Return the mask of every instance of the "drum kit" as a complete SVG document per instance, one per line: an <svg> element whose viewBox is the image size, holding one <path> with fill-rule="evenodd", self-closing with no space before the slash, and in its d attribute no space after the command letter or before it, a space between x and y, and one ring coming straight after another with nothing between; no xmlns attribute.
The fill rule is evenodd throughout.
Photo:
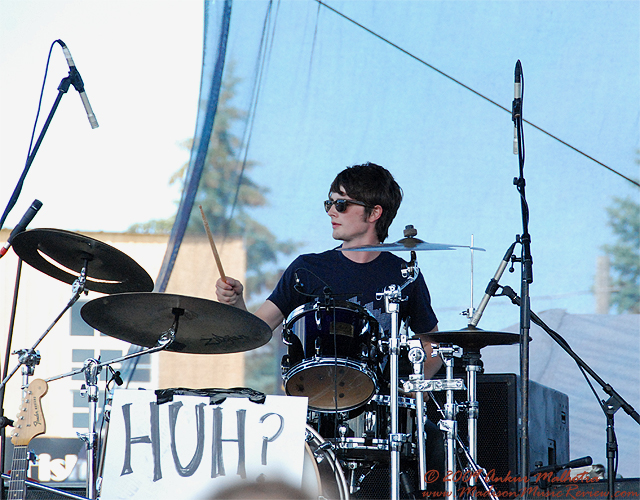
<svg viewBox="0 0 640 500"><path fill-rule="evenodd" d="M318 299L293 311L284 321L282 339L288 351L281 362L285 395L308 397L307 455L319 484L319 498L367 498L367 477L382 470L388 491L374 493L385 498L419 498L432 487L427 467L426 392L446 391L446 400L438 426L445 443L445 464L428 464L456 478L459 449L466 455L471 484L482 483L490 496L495 495L475 461L478 406L476 398L476 374L481 371L480 348L518 343L518 334L483 331L471 326L466 330L431 333L434 354L443 358L446 373L443 379L425 380L422 368L426 356L420 340L409 337L398 316L403 289L419 275L414 251L450 249L458 245L440 245L423 242L410 233L402 240L383 249L389 251L411 251L412 261L404 273L405 284L389 286L378 295L391 319L391 331L383 331L374 317L364 307L330 298ZM84 440L87 448L87 497L93 499L99 496L101 442L96 431L98 416L98 375L103 367L139 356L164 350L183 353L216 354L250 351L267 343L273 334L267 324L248 312L210 300L163 293L153 293L153 281L142 267L119 250L92 238L72 232L52 229L34 229L15 236L12 247L23 261L51 277L72 285L72 296L62 312L31 348L20 351L20 363L0 383L2 389L21 366L25 389L39 359L35 349L62 316L86 290L107 294L84 304L80 313L86 323L103 333L143 348L105 363L88 359L81 369L47 379L47 382L84 372L89 404L89 431ZM457 437L456 415L463 407L468 412L468 447ZM454 358L465 356L467 381L454 378ZM453 391L466 388L468 400L461 404L454 401ZM447 496L456 498L456 481L443 481ZM373 249L364 246L351 251Z"/></svg>
<svg viewBox="0 0 640 500"><path fill-rule="evenodd" d="M477 422L479 407L476 394L477 374L481 372L480 349L493 345L518 344L519 336L513 333L484 331L472 326L460 331L431 332L433 355L444 359L445 379L425 380L423 370L425 355L421 341L409 337L398 316L403 289L418 277L416 250L450 250L459 245L432 244L415 238L416 231L408 225L403 239L395 243L352 248L348 251L411 251L411 260L403 275L406 280L402 286L391 285L378 295L391 319L390 332L382 331L376 319L362 306L325 297L295 309L285 321L282 337L288 351L281 362L286 395L308 397L309 412L308 425L324 437L332 457L347 474L333 474L340 487L329 491L329 496L346 491L357 498L424 498L434 486L450 498L456 498L458 450L465 455L467 466L464 476L472 490L479 483L485 488L488 497L498 498L477 462ZM425 432L426 417L424 392L446 391L446 404L439 411L442 417L436 432L444 435L445 453L442 464L428 463L426 445L438 439ZM461 409L467 410L469 446L458 438L456 417ZM454 378L455 357L463 357L468 380ZM366 476L377 470L383 470L387 480L370 487ZM467 389L467 402L456 403L453 392ZM404 393L413 397L399 396L401 386Z"/></svg>

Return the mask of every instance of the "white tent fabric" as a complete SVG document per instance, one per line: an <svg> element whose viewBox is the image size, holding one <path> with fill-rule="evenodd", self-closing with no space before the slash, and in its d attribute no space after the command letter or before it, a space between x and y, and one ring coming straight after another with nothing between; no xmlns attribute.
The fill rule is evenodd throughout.
<svg viewBox="0 0 640 500"><path fill-rule="evenodd" d="M574 352L592 368L598 376L615 389L636 411L640 411L640 369L638 362L640 351L640 315L588 315L569 314L562 310L556 309L537 313L544 323L564 338ZM530 380L534 381L567 394L569 398L570 455L572 459L588 455L596 462L606 466L606 418L597 401L575 362L546 332L533 323L530 334ZM618 473L624 477L640 477L640 426L620 408L614 418L619 451L619 464ZM482 351L485 373L520 373L519 345L486 347ZM591 379L601 401L609 399L597 383ZM519 333L518 323L502 330Z"/></svg>

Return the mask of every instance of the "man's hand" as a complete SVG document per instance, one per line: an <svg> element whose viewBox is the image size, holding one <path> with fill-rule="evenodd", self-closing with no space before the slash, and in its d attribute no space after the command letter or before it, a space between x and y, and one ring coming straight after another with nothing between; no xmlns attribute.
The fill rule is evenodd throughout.
<svg viewBox="0 0 640 500"><path fill-rule="evenodd" d="M243 290L244 288L241 282L227 276L225 281L218 279L216 283L216 292L217 300L221 303L237 307L246 311L246 307L243 296Z"/></svg>

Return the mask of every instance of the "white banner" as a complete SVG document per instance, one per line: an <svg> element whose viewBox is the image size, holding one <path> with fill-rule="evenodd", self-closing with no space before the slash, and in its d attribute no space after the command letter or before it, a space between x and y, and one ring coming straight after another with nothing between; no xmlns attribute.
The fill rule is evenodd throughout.
<svg viewBox="0 0 640 500"><path fill-rule="evenodd" d="M209 397L190 396L174 396L172 401L158 405L154 391L132 390L116 390L112 407L100 498L108 500L140 498L149 499L204 499L221 489L241 481L284 480L297 487L301 485L304 456L307 398L278 396L267 396L264 404L253 403L246 398L228 398L220 405L209 405Z"/></svg>

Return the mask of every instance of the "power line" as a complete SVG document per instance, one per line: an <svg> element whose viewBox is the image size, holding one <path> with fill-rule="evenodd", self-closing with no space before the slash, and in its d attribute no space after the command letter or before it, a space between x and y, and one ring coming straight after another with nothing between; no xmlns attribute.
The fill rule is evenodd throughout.
<svg viewBox="0 0 640 500"><path fill-rule="evenodd" d="M443 76L473 93L501 109L511 114L512 110L503 106L458 80L437 68L426 61L413 54L387 39L349 17L320 0L314 0L323 6L379 39L424 65L435 71ZM564 141L547 131L524 118L523 121L564 145L630 182L640 188L640 183L628 177Z"/></svg>

